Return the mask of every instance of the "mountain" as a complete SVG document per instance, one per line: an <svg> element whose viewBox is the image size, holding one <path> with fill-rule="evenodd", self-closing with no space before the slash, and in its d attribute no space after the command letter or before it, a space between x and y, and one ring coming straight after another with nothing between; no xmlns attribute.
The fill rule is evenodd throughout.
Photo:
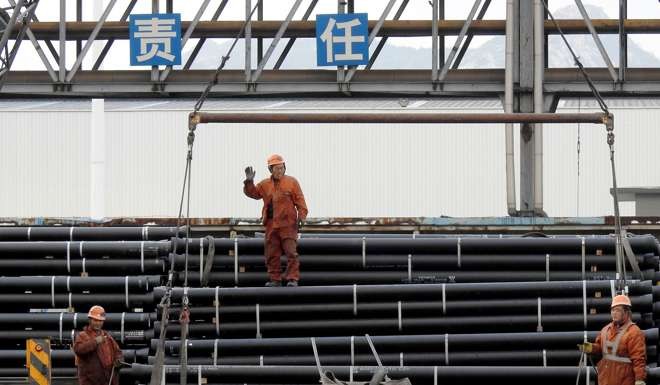
<svg viewBox="0 0 660 385"><path fill-rule="evenodd" d="M431 49L410 47L392 44L392 38L384 47L373 67L375 69L430 69ZM478 46L473 42L462 60L460 68L503 68L505 57L505 39L503 35L490 38ZM316 68L316 51L315 40L307 38L296 41L283 64L281 69L307 69ZM567 35L567 39L585 67L605 67L604 62L591 35ZM226 40L219 41L208 39L191 68L198 69L206 69L217 68L223 55L227 54L232 41ZM573 59L560 36L554 35L549 37L549 67L574 67ZM660 59L637 44L629 38L628 45L628 66L633 67L660 67ZM601 40L614 66L618 66L618 35L601 35ZM230 69L242 68L244 47L242 39L237 44L225 68ZM577 19L581 18L576 6L569 6L557 10L553 15L558 19ZM601 7L590 5L584 5L592 19L603 19L609 17ZM289 39L282 39L270 59L266 68L272 68ZM253 67L256 67L256 41L253 41ZM267 49L271 40L264 40L264 53ZM448 44L446 48L446 58L452 46ZM190 49L184 52L184 59L190 55ZM371 52L375 49L377 42L373 42Z"/></svg>

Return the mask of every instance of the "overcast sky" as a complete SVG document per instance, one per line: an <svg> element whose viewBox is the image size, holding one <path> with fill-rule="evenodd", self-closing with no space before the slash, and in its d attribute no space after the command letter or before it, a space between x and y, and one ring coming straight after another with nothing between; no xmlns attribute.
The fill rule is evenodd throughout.
<svg viewBox="0 0 660 385"><path fill-rule="evenodd" d="M632 19L647 18L660 18L660 3L656 0L628 0L628 17ZM115 42L106 60L106 68L129 68L128 41ZM283 20L295 0L264 0L264 19ZM18 69L44 69L30 43L22 46L13 68ZM428 0L410 0L402 19L431 19L431 7ZM446 0L446 19L465 19L474 3L470 0ZM388 0L355 0L355 12L368 12L370 19L378 19ZM37 12L40 21L55 21L59 19L59 0L41 0ZM174 0L174 11L182 14L182 20L189 20L193 18L202 2L201 0ZM245 17L245 2L241 0L230 0L220 20L238 20ZM431 47L431 37L419 38L391 38L388 44L418 47ZM89 21L95 20L94 13L100 13L109 0L86 0L83 18ZM618 0L582 0L587 5L592 4L603 8L610 18L618 17ZM644 49L655 54L657 50L658 35L638 35L630 37ZM506 0L493 0L486 15L486 19L505 19ZM337 13L337 0L320 0L314 13ZM130 0L118 0L108 20L117 20L125 9ZM551 11L568 6L576 7L574 0L548 0ZM140 0L132 13L151 13L151 0ZM211 0L203 18L207 20L211 17L221 0ZM67 20L75 20L75 0L67 0ZM74 61L75 42L70 42L67 46L67 58L68 68ZM492 37L484 36L474 38L471 48L476 47ZM295 17L300 20L310 1L304 0ZM389 18L394 14L402 0L397 0ZM165 10L165 1L161 0L161 11ZM91 57L84 63L89 69ZM453 43L453 38L447 38L448 45ZM257 0L251 0L254 5Z"/></svg>

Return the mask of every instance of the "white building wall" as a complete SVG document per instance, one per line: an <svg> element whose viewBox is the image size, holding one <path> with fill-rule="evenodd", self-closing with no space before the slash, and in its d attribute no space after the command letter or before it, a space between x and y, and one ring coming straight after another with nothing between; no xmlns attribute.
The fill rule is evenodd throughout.
<svg viewBox="0 0 660 385"><path fill-rule="evenodd" d="M196 135L193 163L191 215L195 217L254 217L259 215L260 203L242 195L243 168L248 165L256 167L258 179L266 176L265 158L272 152L282 153L287 160L287 172L300 180L313 217L418 216L505 216L506 212L503 127L469 125L331 125L199 125ZM53 217L88 216L90 212L89 111L19 111L1 110L0 118L3 123L0 156L4 184L0 192L0 217ZM169 110L118 108L109 108L106 100L106 215L110 217L177 216L186 156L187 110ZM545 209L550 216L599 216L612 214L609 156L603 127L583 125L581 131L581 166L579 212L577 205L576 125L556 127L548 125L544 133ZM615 110L616 153L619 186L660 186L660 169L656 162L660 132L656 129L660 108ZM622 215L634 215L633 205L624 203Z"/></svg>

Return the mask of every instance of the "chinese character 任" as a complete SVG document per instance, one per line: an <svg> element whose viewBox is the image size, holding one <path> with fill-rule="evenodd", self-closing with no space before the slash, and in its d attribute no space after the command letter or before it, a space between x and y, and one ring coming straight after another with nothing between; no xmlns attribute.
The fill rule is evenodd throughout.
<svg viewBox="0 0 660 385"><path fill-rule="evenodd" d="M160 19L154 18L143 20L136 20L136 24L138 31L133 35L140 40L140 55L136 57L139 62L143 62L151 59L157 56L169 61L174 61L175 57L172 53L172 46L171 42L172 38L176 38L176 31L172 30L175 24L175 19ZM162 45L163 49L159 49Z"/></svg>
<svg viewBox="0 0 660 385"><path fill-rule="evenodd" d="M353 53L353 43L358 43L365 42L365 36L352 36L352 28L361 24L361 22L357 19L353 19L349 21L341 23L336 23L336 19L330 18L328 23L324 31L320 36L321 40L326 43L326 52L327 62L330 63L335 60L362 60L363 55L358 53ZM345 53L334 55L333 47L333 43L345 44ZM344 36L333 36L333 30L335 26L339 29L344 29Z"/></svg>

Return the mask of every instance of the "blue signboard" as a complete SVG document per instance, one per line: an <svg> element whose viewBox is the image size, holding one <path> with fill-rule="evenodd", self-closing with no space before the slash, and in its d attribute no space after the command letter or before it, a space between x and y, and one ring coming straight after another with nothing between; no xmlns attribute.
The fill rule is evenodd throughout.
<svg viewBox="0 0 660 385"><path fill-rule="evenodd" d="M131 63L132 66L174 65L181 65L181 19L180 14L137 14L130 15L129 24Z"/></svg>
<svg viewBox="0 0 660 385"><path fill-rule="evenodd" d="M352 14L318 14L316 20L317 66L325 66L362 65L368 64L369 58L368 25L368 15L365 13L356 13Z"/></svg>

